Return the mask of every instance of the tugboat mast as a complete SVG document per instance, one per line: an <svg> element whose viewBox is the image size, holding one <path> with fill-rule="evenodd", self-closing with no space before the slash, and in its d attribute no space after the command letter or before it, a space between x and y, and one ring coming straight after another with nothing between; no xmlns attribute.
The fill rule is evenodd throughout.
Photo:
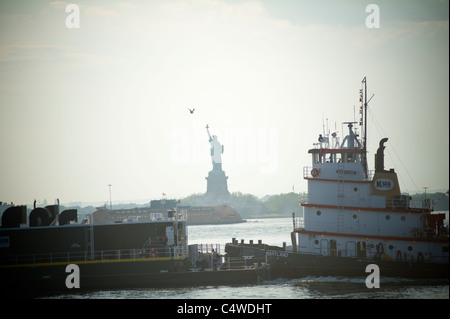
<svg viewBox="0 0 450 319"><path fill-rule="evenodd" d="M367 85L366 76L362 81L363 84L364 82L364 111L363 109L364 114L363 129L363 152L362 161L365 177L368 178L368 174L367 155Z"/></svg>

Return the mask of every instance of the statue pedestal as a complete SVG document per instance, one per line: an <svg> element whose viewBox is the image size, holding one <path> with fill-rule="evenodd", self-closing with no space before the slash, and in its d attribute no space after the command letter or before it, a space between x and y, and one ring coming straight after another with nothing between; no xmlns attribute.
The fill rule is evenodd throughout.
<svg viewBox="0 0 450 319"><path fill-rule="evenodd" d="M229 200L230 194L228 190L227 183L228 176L226 176L224 170L211 170L206 178L207 182L207 191L205 195L205 199L210 202L216 204L221 204Z"/></svg>

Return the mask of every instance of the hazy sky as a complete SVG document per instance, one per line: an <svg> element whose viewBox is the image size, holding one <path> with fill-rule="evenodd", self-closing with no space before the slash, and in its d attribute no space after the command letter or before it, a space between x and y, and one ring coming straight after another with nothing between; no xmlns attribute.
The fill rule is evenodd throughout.
<svg viewBox="0 0 450 319"><path fill-rule="evenodd" d="M80 28L67 28L66 20L73 12L66 12L67 1L18 1L0 1L0 201L30 204L35 199L52 203L58 197L62 203L78 201L109 201L109 183L113 200L157 199L165 192L170 199L206 192L206 176L212 168L206 124L224 146L223 167L227 175L229 190L261 195L305 191L308 186L302 175L302 167L311 165L309 150L325 126L342 131L342 122L354 120L359 104L360 81L366 76L370 95L375 94L369 105L369 165L372 170L379 139L387 136L385 168L396 168L403 192L422 192L425 185L431 190L446 190L449 186L449 1L359 1L232 0L74 1L80 9ZM368 28L365 21L373 12L366 12L366 5L378 4L380 28ZM196 108L192 115L187 108Z"/></svg>

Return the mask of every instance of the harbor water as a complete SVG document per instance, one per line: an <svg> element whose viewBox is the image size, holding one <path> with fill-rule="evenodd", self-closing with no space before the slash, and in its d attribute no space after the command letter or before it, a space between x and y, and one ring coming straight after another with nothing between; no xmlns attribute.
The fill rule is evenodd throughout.
<svg viewBox="0 0 450 319"><path fill-rule="evenodd" d="M343 299L449 299L449 287L448 280L416 280L401 278L383 278L381 270L380 288L367 288L365 276L358 278L334 277L309 277L298 279L279 279L254 285L242 286L213 286L171 289L138 289L112 290L72 293L49 297L53 298L108 299L332 299L336 298ZM293 225L292 218L263 218L261 219L250 219L243 223L223 225L197 225L188 227L188 236L189 244L196 244L217 247L220 254L225 254L224 250L225 244L233 238L239 241L243 240L247 243L251 240L256 243L260 240L265 244L282 246L284 241L289 247L290 243L290 235ZM448 222L448 211L446 217Z"/></svg>

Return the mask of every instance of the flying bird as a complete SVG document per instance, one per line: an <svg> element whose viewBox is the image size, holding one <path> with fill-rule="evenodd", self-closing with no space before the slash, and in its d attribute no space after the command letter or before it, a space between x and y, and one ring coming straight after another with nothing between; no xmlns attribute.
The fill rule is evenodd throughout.
<svg viewBox="0 0 450 319"><path fill-rule="evenodd" d="M194 107L192 110L188 108L188 109L190 112L190 114L193 114L195 109Z"/></svg>

